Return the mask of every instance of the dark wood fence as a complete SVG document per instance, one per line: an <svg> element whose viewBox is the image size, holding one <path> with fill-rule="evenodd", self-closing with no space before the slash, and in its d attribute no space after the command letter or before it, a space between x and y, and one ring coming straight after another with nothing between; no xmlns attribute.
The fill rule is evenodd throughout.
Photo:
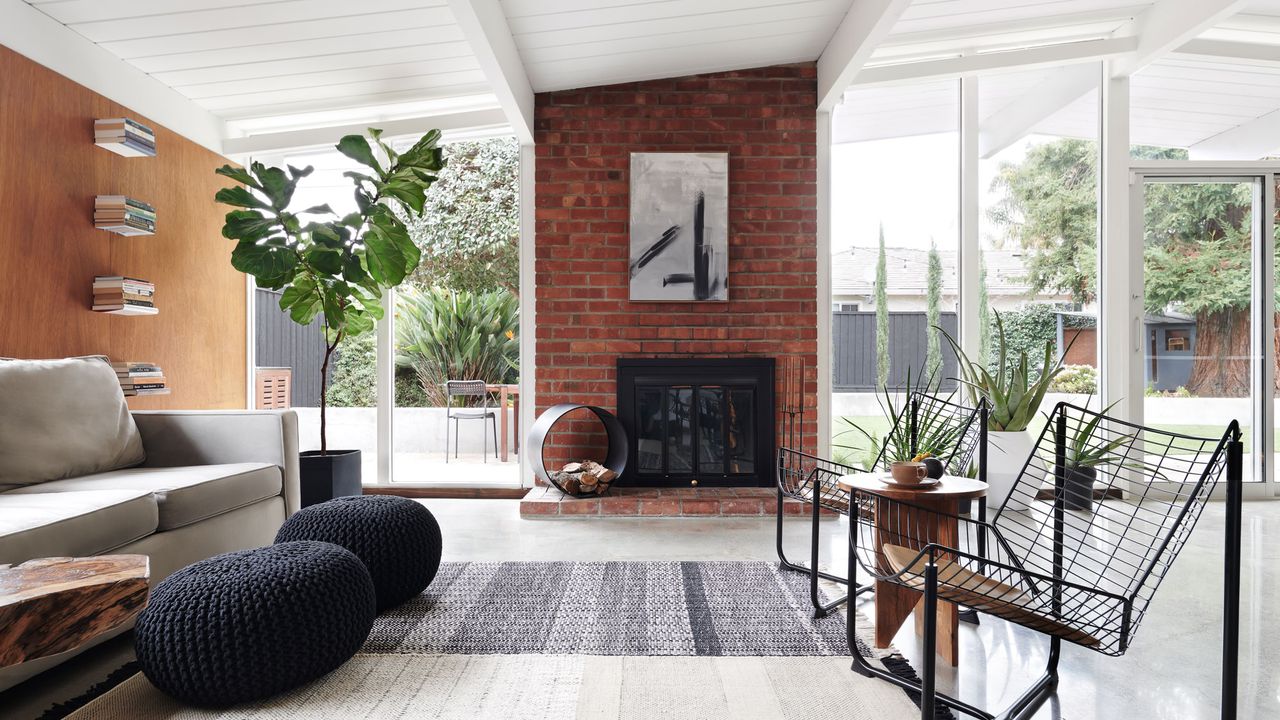
<svg viewBox="0 0 1280 720"><path fill-rule="evenodd" d="M876 312L853 312L834 312L832 331L834 368L833 388L838 392L872 392L877 390L876 339ZM909 369L913 384L919 378L926 359L928 322L926 312L889 312L889 349L890 361L889 386L896 389L904 387ZM941 389L949 391L957 387L958 364L954 352L945 338L940 337L943 363ZM940 324L953 337L957 335L958 320L955 312L941 313Z"/></svg>
<svg viewBox="0 0 1280 720"><path fill-rule="evenodd" d="M296 407L318 407L321 395L320 369L322 365L325 346L321 322L318 317L309 327L298 326L279 306L280 292L258 288L256 292L255 324L256 364L260 367L287 367L292 369L292 405Z"/></svg>

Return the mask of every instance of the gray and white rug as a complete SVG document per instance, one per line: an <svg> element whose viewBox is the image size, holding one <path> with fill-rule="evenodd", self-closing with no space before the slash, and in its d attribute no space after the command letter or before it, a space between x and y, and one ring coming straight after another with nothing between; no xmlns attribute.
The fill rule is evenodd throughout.
<svg viewBox="0 0 1280 720"><path fill-rule="evenodd" d="M861 677L849 669L843 613L815 621L808 600L807 578L765 562L624 562L514 563L445 563L425 594L380 617L361 653L330 675L269 700L221 711L191 709L158 692L139 672L66 716L74 720L259 720L425 718L552 720L575 718L596 720L710 718L839 718L854 720L918 719L920 712L905 692L886 682ZM898 672L912 672L895 652L870 650L869 624L860 616L859 627L869 630L858 646L865 656Z"/></svg>

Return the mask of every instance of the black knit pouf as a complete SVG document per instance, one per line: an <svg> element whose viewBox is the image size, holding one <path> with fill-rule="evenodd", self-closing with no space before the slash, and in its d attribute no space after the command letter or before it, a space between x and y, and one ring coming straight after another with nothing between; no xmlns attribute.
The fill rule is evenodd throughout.
<svg viewBox="0 0 1280 720"><path fill-rule="evenodd" d="M422 504L406 498L392 496L366 495L343 497L304 508L285 521L276 537L276 542L311 540L334 543L351 551L364 562L373 580L379 612L399 605L422 592L436 575L441 559L442 538L439 526L431 512Z"/></svg>
<svg viewBox="0 0 1280 720"><path fill-rule="evenodd" d="M158 688L181 701L200 706L218 707L265 698L322 676L343 664L362 646L375 620L375 592L369 573L357 557L340 546L320 542L293 542L215 556L181 569L158 584L135 625L135 650L143 673Z"/></svg>

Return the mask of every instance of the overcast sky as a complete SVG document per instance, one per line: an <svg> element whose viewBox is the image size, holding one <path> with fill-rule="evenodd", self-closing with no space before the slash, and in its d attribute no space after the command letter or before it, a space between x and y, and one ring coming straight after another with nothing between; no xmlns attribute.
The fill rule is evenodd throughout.
<svg viewBox="0 0 1280 720"><path fill-rule="evenodd" d="M930 135L834 145L832 157L833 253L855 246L874 247L878 241L878 228L883 221L887 246L928 249L932 237L940 247L954 247L958 241L958 137L956 133ZM1041 136L1030 136L980 164L980 185L982 196L980 227L985 237L992 229L985 219L986 210L1000 198L988 190L1001 162L1019 162L1024 158L1029 145L1054 139Z"/></svg>

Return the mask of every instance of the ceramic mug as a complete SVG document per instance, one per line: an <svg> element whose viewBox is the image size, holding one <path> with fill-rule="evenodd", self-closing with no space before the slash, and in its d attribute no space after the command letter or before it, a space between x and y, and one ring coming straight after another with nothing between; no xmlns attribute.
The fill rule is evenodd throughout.
<svg viewBox="0 0 1280 720"><path fill-rule="evenodd" d="M902 484L920 484L927 476L928 469L925 464L920 462L911 462L901 461L892 463L891 468L891 474L895 482Z"/></svg>

